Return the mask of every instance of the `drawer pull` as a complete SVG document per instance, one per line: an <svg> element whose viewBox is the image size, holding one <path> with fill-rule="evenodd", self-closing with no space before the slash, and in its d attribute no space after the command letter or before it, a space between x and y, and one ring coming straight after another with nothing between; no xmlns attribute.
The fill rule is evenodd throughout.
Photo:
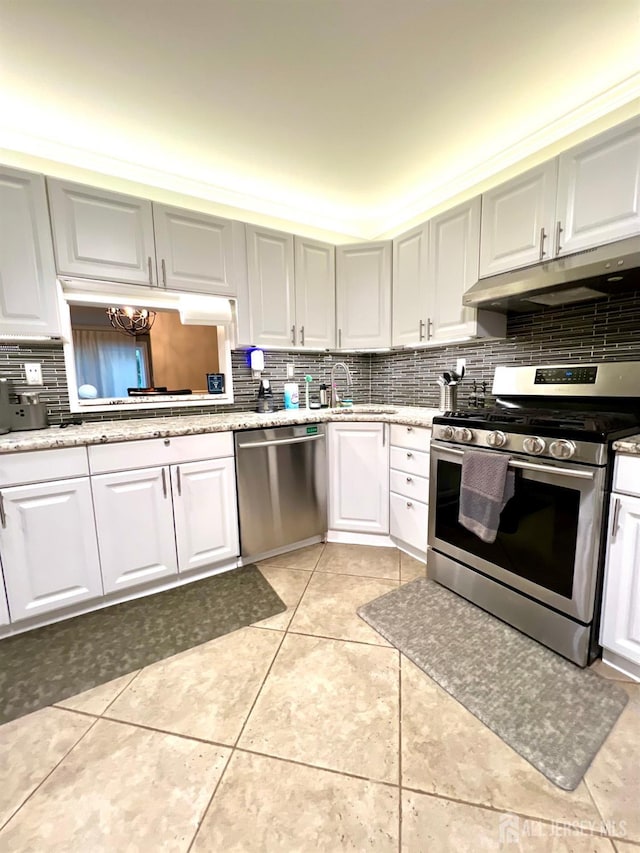
<svg viewBox="0 0 640 853"><path fill-rule="evenodd" d="M168 439L164 439L164 445L166 446L170 446L170 439L166 438Z"/></svg>
<svg viewBox="0 0 640 853"><path fill-rule="evenodd" d="M413 478L411 477L406 477L406 481L407 483L411 483L413 482Z"/></svg>
<svg viewBox="0 0 640 853"><path fill-rule="evenodd" d="M413 507L413 503L411 501L407 501L406 504L406 505L408 508L412 508Z"/></svg>
<svg viewBox="0 0 640 853"><path fill-rule="evenodd" d="M413 427L409 426L405 429L407 429L407 432L411 432L413 431Z"/></svg>
<svg viewBox="0 0 640 853"><path fill-rule="evenodd" d="M0 523L3 529L6 529L6 516L4 506L4 498L0 492Z"/></svg>
<svg viewBox="0 0 640 853"><path fill-rule="evenodd" d="M413 458L413 453L409 452L407 452L406 457L409 459Z"/></svg>
<svg viewBox="0 0 640 853"><path fill-rule="evenodd" d="M176 470L177 480L177 486L178 496L182 496L181 477L180 465L179 467L178 465Z"/></svg>
<svg viewBox="0 0 640 853"><path fill-rule="evenodd" d="M161 474L163 493L165 500L168 496L166 476L166 472L164 468L161 469Z"/></svg>

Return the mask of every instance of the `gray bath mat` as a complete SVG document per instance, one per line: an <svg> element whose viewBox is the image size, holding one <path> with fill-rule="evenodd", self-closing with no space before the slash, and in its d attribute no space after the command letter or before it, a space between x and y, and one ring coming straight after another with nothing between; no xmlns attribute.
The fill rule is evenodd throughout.
<svg viewBox="0 0 640 853"><path fill-rule="evenodd" d="M434 582L420 578L361 607L358 614L510 746L555 784L566 791L575 789L627 702L629 697L623 690L592 672L580 669L499 620Z"/></svg>
<svg viewBox="0 0 640 853"><path fill-rule="evenodd" d="M256 567L249 565L196 582L79 616L16 636L0 640L0 723L6 722L141 668L147 665L283 611L287 608Z"/></svg>

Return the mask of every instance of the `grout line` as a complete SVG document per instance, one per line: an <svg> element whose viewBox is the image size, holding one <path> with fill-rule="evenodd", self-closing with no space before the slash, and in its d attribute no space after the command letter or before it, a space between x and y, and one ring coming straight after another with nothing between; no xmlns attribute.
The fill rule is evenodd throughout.
<svg viewBox="0 0 640 853"><path fill-rule="evenodd" d="M402 849L402 797L403 789L402 785L403 781L402 752L402 748L403 744L402 739L402 659L401 654L398 650L398 748L398 845L398 851L401 853Z"/></svg>
<svg viewBox="0 0 640 853"><path fill-rule="evenodd" d="M7 820L0 825L0 833L4 830L13 819L31 799L57 769L66 759L69 755L89 733L99 721L100 718L96 717L83 734L79 737L54 766L34 788L11 814ZM56 709L59 710L67 710L65 709Z"/></svg>
<svg viewBox="0 0 640 853"><path fill-rule="evenodd" d="M127 683L116 695L108 704L100 716L104 716L114 703L133 683L143 671L148 667L143 667L136 672L135 672Z"/></svg>
<svg viewBox="0 0 640 853"><path fill-rule="evenodd" d="M377 648L390 650L394 650L394 647L390 644L384 645L377 643L340 637L334 637L326 635L306 632L295 630L288 630L287 633L298 636L305 636L323 639L338 642L342 642L368 646L373 648Z"/></svg>
<svg viewBox="0 0 640 853"><path fill-rule="evenodd" d="M345 572L332 571L327 569L314 571L319 575L324 575L345 577L354 578L365 580L372 580L400 584L400 577L396 578L392 578L349 573Z"/></svg>
<svg viewBox="0 0 640 853"><path fill-rule="evenodd" d="M185 853L190 853L194 844L201 827L204 821L215 796L221 784L234 752L233 748L229 754L221 773L208 801L197 824L195 831L187 849Z"/></svg>
<svg viewBox="0 0 640 853"><path fill-rule="evenodd" d="M233 749L231 744L208 739L194 735L188 735L183 733L156 727L142 723L108 716L103 716L98 719L134 728L139 728L145 730L186 740L193 741L225 749Z"/></svg>

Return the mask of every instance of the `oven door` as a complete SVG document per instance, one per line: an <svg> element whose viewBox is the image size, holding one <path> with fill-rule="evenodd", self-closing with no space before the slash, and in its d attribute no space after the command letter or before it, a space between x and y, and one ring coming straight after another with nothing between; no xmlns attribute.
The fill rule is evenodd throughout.
<svg viewBox="0 0 640 853"><path fill-rule="evenodd" d="M512 453L510 466L515 470L515 494L502 512L497 537L494 543L485 543L458 522L463 449L432 441L431 456L429 547L447 556L584 623L592 621L599 559L600 535L604 506L605 468L543 460L533 461L528 457Z"/></svg>

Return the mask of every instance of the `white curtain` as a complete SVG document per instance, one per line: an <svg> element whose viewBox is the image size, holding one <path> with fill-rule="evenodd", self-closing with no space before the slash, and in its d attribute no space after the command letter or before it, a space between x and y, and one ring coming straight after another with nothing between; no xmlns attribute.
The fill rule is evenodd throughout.
<svg viewBox="0 0 640 853"><path fill-rule="evenodd" d="M113 330L85 330L75 329L73 335L77 380L78 387L85 384L96 386L100 398L127 397L127 388L138 388L138 375L136 357L136 339Z"/></svg>

